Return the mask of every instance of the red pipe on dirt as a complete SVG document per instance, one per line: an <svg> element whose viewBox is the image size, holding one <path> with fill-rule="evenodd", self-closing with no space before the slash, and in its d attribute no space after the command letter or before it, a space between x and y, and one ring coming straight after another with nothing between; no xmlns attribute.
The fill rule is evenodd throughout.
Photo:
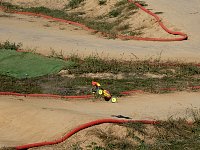
<svg viewBox="0 0 200 150"><path fill-rule="evenodd" d="M92 98L95 96L91 95L85 95L69 96L65 96L50 94L24 94L12 92L0 92L0 95L16 96L32 97L47 97L54 98L63 99L61 98L68 99L85 99ZM128 95L136 93L144 93L144 91L142 90L132 90L128 91L124 91L119 93L123 95ZM162 91L177 91L177 88L170 87L168 88L162 88L158 90ZM196 85L198 86L190 86L187 88L194 90L199 90L200 88L200 86Z"/></svg>
<svg viewBox="0 0 200 150"><path fill-rule="evenodd" d="M178 41L187 40L188 38L188 37L185 33L172 31L167 28L161 21L161 20L157 15L150 11L145 8L138 3L132 0L128 0L128 2L135 4L138 7L145 12L154 17L159 24L162 28L164 30L168 33L171 34L175 35L179 35L182 37L176 38L156 38L140 37L132 36L120 35L116 35L117 38L122 39L136 40L149 41L162 41L160 42L169 41ZM77 23L79 22L74 22L69 20L59 19L61 18L56 18L46 15L38 13L26 12L21 12L13 11L13 13L27 15L35 16L40 17L47 19L50 19L56 21L71 24L80 27L85 30L88 31L93 32L97 32L105 36L109 36L109 34L108 33L100 32L97 31L91 28L90 28L83 24ZM7 9L3 7L0 7L0 9L5 10Z"/></svg>
<svg viewBox="0 0 200 150"><path fill-rule="evenodd" d="M68 133L63 137L54 141L44 142L30 144L19 146L14 147L18 150L26 149L40 146L51 145L60 143L64 141L70 137L74 134L84 129L92 126L101 124L106 123L126 123L130 122L134 123L153 124L159 124L159 122L158 121L138 120L128 120L110 119L100 119L102 120L98 120L87 123L80 126L74 129ZM147 13L151 15L157 20L159 24L164 30L170 34L183 36L179 38L170 38L166 39L162 38L147 38L137 37L131 36L117 35L118 38L123 39L143 40L144 41L180 41L185 40L189 37L185 34L180 32L175 32L170 30L166 27L164 25L161 21L159 17L155 14L141 6L140 4L131 0L128 0L128 1L133 3L141 9ZM32 13L28 12L15 12L13 13L22 14L36 16L42 17L46 19L50 19L61 22L72 24L80 27L86 30L90 31L95 32L95 30L88 27L84 25L79 23L61 19L57 18L53 18L53 17L41 14ZM25 96L29 96L36 97L41 96L45 97L64 98L86 98L91 97L91 95L83 96L63 96L47 94L22 94L10 92L0 92L0 95L6 95ZM129 94L133 92L134 91L127 91L122 94ZM109 35L106 33L102 33L100 34ZM6 9L2 7L1 7L0 8L4 10ZM198 88L200 87L195 87Z"/></svg>
<svg viewBox="0 0 200 150"><path fill-rule="evenodd" d="M141 120L127 120L111 119L102 119L98 120L86 123L79 126L75 128L71 131L65 135L61 138L54 141L49 141L36 143L19 146L14 147L18 150L22 150L30 148L44 146L48 145L52 145L60 143L66 140L73 135L78 132L89 127L90 127L101 124L106 123L134 123L151 124L159 124L159 122L157 121Z"/></svg>
<svg viewBox="0 0 200 150"><path fill-rule="evenodd" d="M4 95L17 96L32 97L45 97L54 98L58 98L73 99L84 99L91 98L94 96L92 95L84 95L70 96L65 96L50 94L24 94L12 92L0 92L0 95Z"/></svg>
<svg viewBox="0 0 200 150"><path fill-rule="evenodd" d="M142 10L155 18L156 20L162 28L164 30L168 33L171 34L175 35L179 35L182 37L178 38L167 38L169 39L161 38L144 38L144 40L148 41L178 41L187 40L188 38L187 34L180 32L176 32L168 29L162 22L160 18L156 14L145 8L138 3L132 0L128 0L129 2L134 4ZM134 37L130 37L130 39L134 39ZM143 40L141 37L140 39L137 40Z"/></svg>

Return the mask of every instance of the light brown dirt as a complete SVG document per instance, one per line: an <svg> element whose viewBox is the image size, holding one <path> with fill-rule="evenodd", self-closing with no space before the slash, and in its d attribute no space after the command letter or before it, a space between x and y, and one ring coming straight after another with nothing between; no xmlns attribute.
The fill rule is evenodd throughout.
<svg viewBox="0 0 200 150"><path fill-rule="evenodd" d="M199 12L200 4L198 0L186 1L187 0L166 1L162 0L158 1L152 0L147 0L148 8L164 12L161 16L165 22L169 22L173 24L168 27L175 27L189 34L189 41L175 42L168 42L164 43L156 42L126 41L107 39L93 35L76 27L68 25L53 22L39 18L31 17L20 15L6 14L12 17L0 16L0 41L8 40L15 42L23 42L25 50L29 48L34 49L38 52L47 55L51 54L53 50L58 53L62 52L65 57L73 53L77 53L82 56L97 54L103 57L127 59L135 58L158 58L174 60L178 59L184 61L193 61L200 62L200 48L199 44L200 34L196 34L200 32L199 23L200 17ZM5 96L0 96L0 147L5 146L12 146L48 140L52 140L61 136L73 128L78 125L95 119L104 118L109 118L115 115L122 115L131 117L134 119L166 119L172 115L176 117L184 117L188 108L200 109L200 92L194 93L181 92L180 93L157 95L152 94L136 95L130 97L120 98L117 104L101 101L94 102L91 100L71 100L67 101L44 98L32 98ZM67 1L57 0L40 0L28 1L29 5L26 0L12 0L12 2L22 5L33 6L31 5L44 6L59 9L63 8ZM147 30L148 36L155 36L154 31L158 29L156 27L153 31ZM4 13L0 12L0 15L5 15Z"/></svg>
<svg viewBox="0 0 200 150"><path fill-rule="evenodd" d="M38 7L43 6L54 9L62 9L64 8L67 3L68 5L69 0L27 0L29 1L25 0L3 0L1 1L8 2L9 2L13 4L18 5L25 7Z"/></svg>
<svg viewBox="0 0 200 150"><path fill-rule="evenodd" d="M82 3L84 3L84 5L82 5L79 7L71 11L74 12L85 12L85 16L88 17L96 17L108 14L117 2L116 0L108 0L105 5L99 5L99 4L98 0L86 0Z"/></svg>
<svg viewBox="0 0 200 150"><path fill-rule="evenodd" d="M29 48L34 49L38 52L47 55L51 54L52 48L58 53L62 52L63 55L66 56L72 53L78 54L81 56L87 56L93 54L97 54L103 57L113 58L130 59L143 59L154 58L152 59L160 58L164 60L175 60L199 62L200 52L199 54L200 48L198 43L199 36L198 32L199 30L197 18L200 17L198 13L193 14L193 4L196 10L198 10L198 3L196 0L192 0L195 2L189 4L191 5L186 12L182 12L181 5L184 5L186 8L185 3L180 2L180 3L177 2L179 7L176 8L177 4L173 0L173 10L177 10L170 13L168 11L167 6L172 7L170 2L162 6L162 1L152 5L152 1L146 1L150 5L146 8L153 9L152 11L163 11L164 12L161 16L165 22L171 22L175 25L172 26L167 23L168 28L174 29L174 26L178 27L177 31L181 31L185 32L189 34L189 40L180 42L155 42L129 41L114 40L112 39L109 40L98 36L91 35L87 32L80 30L76 31L79 28L69 27L69 25L59 27L58 23L53 25L46 21L41 21L43 19L24 16L18 16L10 18L6 17L0 17L0 30L1 34L0 41L9 40L15 42L22 42L24 45L24 50ZM149 21L153 24L153 28L146 28L145 33L149 36L153 36L160 35L162 38L164 35L159 28L159 32L154 22L151 22L151 17L146 16L142 18L138 17L138 25L142 19L144 24L148 25ZM184 18L191 18L187 20L187 19L181 19ZM20 18L27 18L25 19L18 19Z"/></svg>
<svg viewBox="0 0 200 150"><path fill-rule="evenodd" d="M55 99L45 98L11 97L13 96L0 96L0 146L12 146L55 139L61 136L75 127L83 123L102 118L111 118L115 115L121 115L130 117L134 119L146 119L150 120L157 119L166 119L171 116L178 117L185 117L188 109L200 109L200 100L199 102L200 92L193 93L181 92L182 93L166 94L158 95L152 94L136 95L129 97L125 97L119 98L119 102L114 104L109 102L102 101L84 100L67 100L69 101Z"/></svg>
<svg viewBox="0 0 200 150"><path fill-rule="evenodd" d="M157 22L153 17L141 10L138 11L138 12L132 15L127 15L126 19L122 21L118 24L120 25L118 26L129 25L130 30L140 32L143 34L137 36L146 37L156 37L165 38L176 37L173 35L171 35L167 33L159 26ZM99 5L99 1L97 0L85 0L85 1L81 3L79 7L76 8L71 10L72 9L67 10L71 13L78 12L82 12L84 13L83 17L87 18L96 19L96 17L101 17L109 14L109 12L115 8L115 4L119 1L115 0L108 0L105 5ZM10 3L15 4L26 7L31 7L44 6L50 8L55 8L60 9L66 5L67 1L63 2L62 0L61 2L56 0L48 1L43 1L33 0L29 1L17 0L7 0L7 2L12 2ZM112 22L116 20L121 18L116 17L114 18L110 18L104 19L105 21ZM67 27L64 29L68 29Z"/></svg>

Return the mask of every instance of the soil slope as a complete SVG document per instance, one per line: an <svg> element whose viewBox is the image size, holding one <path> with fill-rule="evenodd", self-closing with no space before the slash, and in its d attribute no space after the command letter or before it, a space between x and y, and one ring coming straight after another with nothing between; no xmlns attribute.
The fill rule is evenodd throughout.
<svg viewBox="0 0 200 150"><path fill-rule="evenodd" d="M200 56L199 35L200 30L199 25L200 15L198 11L200 6L198 0L186 1L187 0L181 1L165 1L161 0L159 1L147 0L148 5L147 9L152 9L153 12L162 12L164 13L159 15L163 18L163 21L169 25L169 21L173 26L167 26L173 29L176 27L175 30L179 31L183 31L189 35L189 39L187 41L175 42L163 42L165 43L157 42L127 41L116 40L110 39L110 40L94 35L90 35L90 33L77 29L79 28L71 29L75 27L63 26L60 29L57 24L56 27L47 21L42 21L38 18L27 17L23 16L9 17L0 17L0 22L1 24L0 29L1 35L0 40L3 41L8 40L18 42L23 42L25 48L29 48L33 49L36 48L36 51L43 54L50 54L53 48L56 52L60 53L61 49L64 56L69 55L69 53L77 53L83 56L91 55L92 54L97 53L101 56L114 58L113 57L128 59L126 58L135 58L135 56L138 58L158 58L161 54L161 58L174 60L179 59L185 61L199 61Z"/></svg>
<svg viewBox="0 0 200 150"><path fill-rule="evenodd" d="M65 133L69 131L75 127L81 124L94 120L102 118L111 118L115 116L120 115L130 117L133 119L146 119L150 120L157 119L166 119L171 116L178 117L184 117L186 114L188 109L196 109L200 108L200 100L199 102L200 92L193 93L181 92L182 93L166 94L158 95L152 94L136 95L129 97L124 97L120 98L118 103L114 104L107 102L103 101L83 100L67 100L69 101L55 99L45 98L11 97L13 96L0 96L0 147L5 146L12 146L30 143L56 139L60 137Z"/></svg>

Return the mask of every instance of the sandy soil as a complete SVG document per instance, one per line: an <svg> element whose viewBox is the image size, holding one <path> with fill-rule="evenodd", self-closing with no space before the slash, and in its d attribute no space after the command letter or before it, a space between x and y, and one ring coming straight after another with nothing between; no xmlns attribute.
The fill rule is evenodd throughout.
<svg viewBox="0 0 200 150"><path fill-rule="evenodd" d="M68 5L69 0L27 0L29 1L25 0L4 0L2 1L9 2L16 5L20 5L24 7L38 7L43 6L54 9L62 9L64 8L67 3Z"/></svg>
<svg viewBox="0 0 200 150"><path fill-rule="evenodd" d="M130 59L131 58L141 58L145 59L150 58L158 58L161 56L162 59L166 59L188 61L194 61L199 62L200 53L199 38L200 35L195 33L200 32L199 25L200 16L198 12L200 6L198 1L194 0L191 2L186 1L182 2L178 1L172 1L168 2L162 1L156 2L152 0L148 0L147 3L149 4L148 8L155 12L161 11L164 12L161 16L163 18L164 22L168 22L172 23L174 27L178 28L177 31L182 31L188 33L189 37L189 41L175 42L166 42L162 43L158 42L127 41L108 39L88 34L89 33L81 30L75 30L73 33L69 32L71 28L68 29L68 25L64 27L60 28L47 27L48 21L44 22L39 19L34 18L34 21L32 21L33 18L22 16L18 16L14 18L0 17L0 30L1 34L0 41L8 40L18 42L23 42L25 50L27 48L36 49L37 52L44 54L50 54L53 48L58 54L62 49L62 53L66 56L70 53L76 53L82 56L87 56L96 53L103 57ZM26 18L24 20L18 18ZM169 9L173 11L168 11ZM152 32L153 35L155 32ZM188 19L181 19L186 18Z"/></svg>
<svg viewBox="0 0 200 150"><path fill-rule="evenodd" d="M171 35L167 33L161 28L153 17L141 10L138 11L138 12L132 15L126 17L127 19L118 24L122 26L126 24L129 24L129 30L135 31L133 30L141 31L142 35L138 36L145 37L160 37L165 38L176 37L173 35ZM84 12L84 16L83 14L82 17L91 18L101 17L105 15L109 14L109 12L115 8L115 4L119 1L115 0L108 0L105 5L99 5L99 4L98 0L86 0L80 4L80 6L74 9L69 9L68 11L73 13L76 12ZM30 7L43 6L48 7L54 9L54 8L61 9L65 7L69 0L64 0L66 1L60 0L43 1L33 0L29 1L19 0L6 0L9 2L26 7ZM112 22L115 20L120 19L117 17L115 18L110 18L104 19L104 20ZM174 27L168 23L169 27L173 29ZM121 13L125 14L125 11Z"/></svg>
<svg viewBox="0 0 200 150"><path fill-rule="evenodd" d="M187 109L200 109L200 100L199 102L200 92L193 93L181 92L183 93L166 94L158 95L152 94L148 94L136 95L129 97L124 97L120 98L118 103L114 104L107 102L103 101L83 100L68 100L68 101L43 98L14 97L10 96L0 96L0 146L12 146L55 139L61 136L65 133L77 126L83 123L89 122L89 121L101 118L110 118L114 115L121 115L130 117L134 119L166 119L171 116L177 117L181 116L183 117L186 115Z"/></svg>
<svg viewBox="0 0 200 150"><path fill-rule="evenodd" d="M198 0L185 1L187 0L166 1L162 0L157 1L153 0L145 0L149 4L148 8L157 11L165 12L161 15L165 22L173 23L173 27L177 27L177 30L186 32L189 36L189 40L180 42L167 42L163 43L157 42L126 41L107 39L91 34L76 27L53 22L39 18L17 15L0 13L0 41L6 40L23 43L25 49L34 49L38 52L47 55L51 54L53 50L66 56L70 54L75 53L85 56L98 53L101 57L118 58L126 59L129 58L158 58L174 60L178 59L184 61L193 61L200 62L200 50L199 41L200 37L199 33L200 15L199 11L200 3ZM122 115L130 117L134 119L166 119L172 115L176 117L185 115L188 108L200 109L199 92L193 93L182 92L180 93L157 95L152 94L136 95L129 97L120 98L119 103L114 104L102 101L93 102L92 100L68 100L68 101L43 98L35 98L4 96L0 96L0 146L12 146L48 140L52 140L59 137L73 128L78 125L95 119L104 118L109 118L115 115ZM55 8L62 8L61 0L53 0ZM51 0L45 1L34 1L41 5L48 5ZM18 0L18 2L25 2L22 0ZM33 4L29 0L31 6ZM62 2L68 2L63 0Z"/></svg>

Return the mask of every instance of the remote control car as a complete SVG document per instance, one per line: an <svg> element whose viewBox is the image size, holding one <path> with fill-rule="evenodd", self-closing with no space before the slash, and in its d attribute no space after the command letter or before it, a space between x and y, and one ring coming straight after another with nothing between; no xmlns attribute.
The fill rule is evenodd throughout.
<svg viewBox="0 0 200 150"><path fill-rule="evenodd" d="M112 103L116 103L117 101L117 99L111 95L109 91L102 88L100 84L100 83L92 81L92 85L95 87L92 89L92 93L98 95L96 96L100 96L104 98L106 102L107 101L110 101L110 99Z"/></svg>

